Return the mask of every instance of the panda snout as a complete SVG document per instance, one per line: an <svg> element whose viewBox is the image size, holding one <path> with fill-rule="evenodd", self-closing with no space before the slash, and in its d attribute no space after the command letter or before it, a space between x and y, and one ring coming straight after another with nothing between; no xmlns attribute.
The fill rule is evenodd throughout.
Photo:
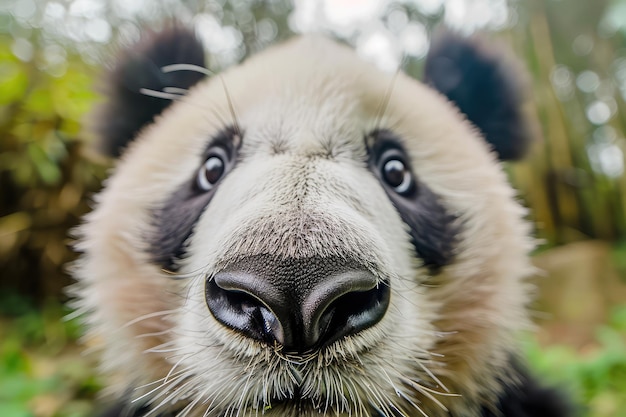
<svg viewBox="0 0 626 417"><path fill-rule="evenodd" d="M236 262L208 279L206 285L206 302L211 313L221 324L246 336L273 346L279 346L284 353L302 354L326 346L343 337L357 333L374 325L382 319L388 307L390 295L389 283L380 281L372 272L340 259L319 258L274 260L267 256L258 256Z"/></svg>

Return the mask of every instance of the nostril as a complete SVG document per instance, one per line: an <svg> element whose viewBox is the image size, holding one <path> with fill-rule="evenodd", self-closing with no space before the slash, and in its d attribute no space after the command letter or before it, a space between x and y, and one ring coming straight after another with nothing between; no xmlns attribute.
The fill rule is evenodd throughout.
<svg viewBox="0 0 626 417"><path fill-rule="evenodd" d="M213 278L206 283L206 299L208 308L215 318L224 325L249 337L271 344L275 342L283 343L283 330L275 314L260 300L243 289L224 289L218 283L219 279Z"/></svg>
<svg viewBox="0 0 626 417"><path fill-rule="evenodd" d="M357 333L374 325L380 321L386 312L389 303L390 295L390 289L388 284L384 283L380 283L375 288L365 291L355 291L347 293L334 300L323 313L319 320L319 328L322 341L324 345L328 345L341 338L349 335Z"/></svg>
<svg viewBox="0 0 626 417"><path fill-rule="evenodd" d="M376 324L383 318L389 304L390 292L388 283L380 281L374 274L366 270L349 268L337 263L335 259L319 261L308 259L264 263L247 261L239 264L237 269L222 270L206 282L206 300L208 308L217 321L229 328L249 337L270 345L280 345L286 353L302 353L326 346L345 336L355 334Z"/></svg>

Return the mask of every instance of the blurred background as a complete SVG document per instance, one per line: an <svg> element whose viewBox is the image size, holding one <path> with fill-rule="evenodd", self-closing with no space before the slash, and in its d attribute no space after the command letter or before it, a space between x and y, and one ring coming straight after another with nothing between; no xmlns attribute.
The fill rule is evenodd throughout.
<svg viewBox="0 0 626 417"><path fill-rule="evenodd" d="M89 137L80 130L85 115L98 97L94 90L101 67L106 66L116 48L137 40L142 26L157 27L171 16L195 26L210 55L209 67L217 72L294 33L323 32L350 42L362 56L391 72L399 66L419 79L433 29L442 24L464 33L483 31L512 48L529 70L533 90L538 138L527 161L506 167L541 241L533 259L542 272L536 279L541 294L533 309L539 332L525 338L524 347L536 372L565 387L580 404L582 417L626 416L626 178L624 171L626 112L626 0L249 0L0 0L0 417L78 417L90 415L100 385L92 360L76 343L81 331L76 321L61 319L67 312L63 288L70 283L66 265L76 256L70 251L68 232L89 209L90 198L100 187L112 163L89 157Z"/></svg>

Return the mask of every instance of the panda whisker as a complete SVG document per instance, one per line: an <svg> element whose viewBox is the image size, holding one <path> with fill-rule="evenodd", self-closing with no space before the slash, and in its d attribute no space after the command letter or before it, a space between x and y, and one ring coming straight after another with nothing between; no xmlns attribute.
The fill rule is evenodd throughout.
<svg viewBox="0 0 626 417"><path fill-rule="evenodd" d="M78 318L84 317L88 311L88 309L80 307L78 303L71 302L67 304L74 310L70 312L62 317L61 320L64 322L68 322ZM71 296L75 296L75 293L78 293L79 289L77 288L72 288L72 291L67 291ZM74 287L76 286L71 286Z"/></svg>
<svg viewBox="0 0 626 417"><path fill-rule="evenodd" d="M291 354L287 355L283 354L279 348L274 348L274 353L281 359L288 363L295 365L303 365L315 359L316 355L312 353L307 355L295 355Z"/></svg>
<svg viewBox="0 0 626 417"><path fill-rule="evenodd" d="M416 359L415 361L422 370L427 373L430 378L440 387L447 393L451 393L451 392L431 370L424 364L422 360Z"/></svg>
<svg viewBox="0 0 626 417"><path fill-rule="evenodd" d="M344 386L347 391L350 399L353 405L354 410L357 415L362 415L366 411L363 403L358 395L358 390L355 385L354 382L351 378L345 378L345 382Z"/></svg>
<svg viewBox="0 0 626 417"><path fill-rule="evenodd" d="M163 268L160 270L165 274L173 278L174 279L185 279L193 277L196 277L205 268L198 268L192 271L182 272L177 271L173 271Z"/></svg>
<svg viewBox="0 0 626 417"><path fill-rule="evenodd" d="M402 391L396 391L397 395L403 399L419 412L422 416L426 417L430 416L414 401L405 393ZM448 411L444 406L444 411Z"/></svg>
<svg viewBox="0 0 626 417"><path fill-rule="evenodd" d="M243 389L241 389L241 395L240 395L237 407L238 411L237 412L237 416L239 416L239 414L240 410L244 408L244 407L247 402L247 396L249 393L248 387L253 374L254 374L254 368L249 371L248 376L243 387Z"/></svg>
<svg viewBox="0 0 626 417"><path fill-rule="evenodd" d="M191 353L193 354L182 355L180 359L173 365L168 373L165 377L164 379L164 383L167 383L172 375L177 375L183 372L187 372L190 368L191 367L184 368L178 371L176 371L176 369L183 361L187 360L191 357L195 356L198 353Z"/></svg>
<svg viewBox="0 0 626 417"><path fill-rule="evenodd" d="M239 141L243 138L239 123L236 114L233 102L230 94L223 77L221 75L219 78L221 82L228 104L228 108L233 120L235 132Z"/></svg>
<svg viewBox="0 0 626 417"><path fill-rule="evenodd" d="M161 385L156 388L161 388L167 385L171 385L175 383L178 378L193 371L193 366L188 366L177 371L169 373L164 377L143 385L137 387L136 390L140 390L148 387L152 385L160 383Z"/></svg>
<svg viewBox="0 0 626 417"><path fill-rule="evenodd" d="M165 345L165 344L159 346L163 346L164 347L159 347L151 348L144 350L144 353L168 353L180 351L186 348L187 347L180 346L176 346L172 348L165 348L163 345Z"/></svg>
<svg viewBox="0 0 626 417"><path fill-rule="evenodd" d="M144 384L139 385L135 387L133 387L133 391L140 391L144 389L152 386L156 384L160 384L164 379L165 378L160 378Z"/></svg>
<svg viewBox="0 0 626 417"><path fill-rule="evenodd" d="M386 363L383 367L383 372L387 373L384 369L393 369L397 374L399 379L404 383L419 391L421 393L446 411L448 411L442 403L433 396L435 395L449 397L459 397L460 395L452 392L429 370L425 366L418 358L416 362L438 386L446 391L442 392L419 383L419 382L412 378L405 376L395 368L393 364Z"/></svg>
<svg viewBox="0 0 626 417"><path fill-rule="evenodd" d="M136 318L131 320L122 326L122 328L126 328L134 325L140 322L158 317L166 316L176 312L176 310L163 310L161 311L145 314Z"/></svg>
<svg viewBox="0 0 626 417"><path fill-rule="evenodd" d="M197 65L191 64L179 63L177 64L172 64L161 67L161 72L166 73L181 71L190 71L200 73L207 76L212 76L216 74L208 69L204 67Z"/></svg>
<svg viewBox="0 0 626 417"><path fill-rule="evenodd" d="M193 411L197 404L198 404L205 393L206 392L204 392L199 395L196 395L196 398L193 400L182 409L176 416L177 417L186 417L192 411Z"/></svg>
<svg viewBox="0 0 626 417"><path fill-rule="evenodd" d="M166 330L155 332L148 332L136 335L134 338L138 339L155 337L162 336L169 334L173 334L174 333L172 329L166 329Z"/></svg>
<svg viewBox="0 0 626 417"><path fill-rule="evenodd" d="M148 413L142 417L147 417L156 414L164 405L169 403L176 399L179 400L183 397L187 387L190 385L194 386L195 382L191 379L189 379L180 385L174 388L171 392L167 390L163 390L151 399L149 403L154 404L158 399L160 402L154 406L152 408ZM173 380L170 384L178 383L179 379ZM183 381L186 379L181 376L179 381ZM164 395L166 397L161 399Z"/></svg>
<svg viewBox="0 0 626 417"><path fill-rule="evenodd" d="M417 355L415 360L422 360L431 361L432 357L436 357L441 358L445 355L417 346L409 345L405 344L403 340L395 340L394 343L394 347L401 349L401 351L406 352L415 352ZM436 335L437 331L431 330L425 330L421 332L427 335Z"/></svg>
<svg viewBox="0 0 626 417"><path fill-rule="evenodd" d="M175 377L167 381L167 384L162 384L162 387L170 386L174 386L174 388L170 390L169 394L165 401L167 401L177 396L181 396L186 393L190 393L196 389L192 387L201 384L196 375L197 369L197 364L193 364L175 372ZM166 391L153 398L153 400L163 395ZM187 380L183 385L178 385L182 380ZM221 368L220 369L224 370L235 369L233 368L225 369ZM190 357L194 355L189 355ZM164 378L160 380L166 379ZM191 386L191 388L187 388Z"/></svg>
<svg viewBox="0 0 626 417"><path fill-rule="evenodd" d="M136 403L141 401L146 398L151 397L151 401L155 401L153 400L159 397L152 395L165 387L170 384L174 384L179 381L187 377L186 373L180 373L182 374L175 377L175 378L167 382L163 382L164 378L154 382L150 383L151 384L161 382L158 386L145 393L140 396L133 399L132 402ZM145 386L135 388L135 390L139 390L143 387L145 387L149 384L143 385Z"/></svg>
<svg viewBox="0 0 626 417"><path fill-rule="evenodd" d="M405 62L407 55L405 54L402 59L400 64L394 73L391 80L389 85L380 101L376 114L375 118L374 127L373 131L379 130L392 94L394 87L398 77L401 72Z"/></svg>
<svg viewBox="0 0 626 417"><path fill-rule="evenodd" d="M178 101L191 104L195 106L200 106L200 103L186 99L187 90L175 87L164 87L162 91L145 88L140 88L139 92L144 95L171 101ZM202 109L206 110L212 114L225 126L229 124L226 118L218 112L218 106L212 107L201 106ZM240 135L237 122L235 117L234 121L239 137ZM227 99L229 103L229 107L233 107L230 101L230 97L227 93ZM231 109L231 115L234 116L234 109ZM167 272L173 272L172 270Z"/></svg>
<svg viewBox="0 0 626 417"><path fill-rule="evenodd" d="M221 384L215 392L207 407L207 411L216 410L225 402L229 399L229 395L226 395L225 390L228 385L226 384ZM210 385L206 387L205 386L204 390L197 394L197 398L199 399L204 397L208 391L210 391L214 386ZM237 386L232 386L229 394L236 390ZM221 401L215 403L215 400L221 398ZM208 398L202 403L204 404L208 402ZM229 382L233 382L232 378Z"/></svg>
<svg viewBox="0 0 626 417"><path fill-rule="evenodd" d="M443 392L430 388L418 383L414 380L408 379L407 382L410 381L411 383L410 385L425 395L435 395L445 397L460 397L460 394L451 393L447 392ZM435 397L428 397L435 401Z"/></svg>
<svg viewBox="0 0 626 417"><path fill-rule="evenodd" d="M427 415L422 408L418 406L409 398L407 394L393 383L386 369L393 370L397 377L400 381L421 393L425 397L430 399L435 404L448 413L448 409L439 400L434 397L434 395L438 395L450 397L458 397L459 395L448 392L441 392L425 386L412 379L405 376L395 368L394 364L388 363L381 364L379 365L382 372L386 377L388 381L393 388L397 395L403 398L424 415Z"/></svg>
<svg viewBox="0 0 626 417"><path fill-rule="evenodd" d="M458 397L459 395L443 393L432 390L412 380L407 378L403 378L403 382L423 395L430 400L444 411L447 412L449 411L447 407L432 394L453 397Z"/></svg>
<svg viewBox="0 0 626 417"><path fill-rule="evenodd" d="M177 87L164 87L162 90L163 92L168 93L174 94L185 95L188 93L188 89L181 88Z"/></svg>
<svg viewBox="0 0 626 417"><path fill-rule="evenodd" d="M364 385L366 391L366 398L375 400L375 403L369 403L373 406L384 416L392 416L393 414L392 409L396 410L404 417L410 417L405 411L396 406L392 400L384 393L378 390L372 383Z"/></svg>
<svg viewBox="0 0 626 417"><path fill-rule="evenodd" d="M180 99L185 96L178 94L168 93L163 91L159 91L146 88L140 88L139 92L144 95L167 100L171 100L175 101Z"/></svg>

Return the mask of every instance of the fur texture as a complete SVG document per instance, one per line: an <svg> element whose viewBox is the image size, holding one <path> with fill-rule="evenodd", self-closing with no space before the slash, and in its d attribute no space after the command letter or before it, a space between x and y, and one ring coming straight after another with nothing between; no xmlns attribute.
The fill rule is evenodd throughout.
<svg viewBox="0 0 626 417"><path fill-rule="evenodd" d="M202 73L189 71L163 72L161 68L173 64L188 64L203 67L205 63L204 49L192 31L174 23L159 32L148 31L144 33L141 41L121 53L103 84L102 92L108 98L98 109L93 119L91 128L98 137L98 149L106 155L115 157L119 156L129 141L133 139L143 126L149 123L172 102L169 100L147 94L143 90L161 92L186 90L205 77Z"/></svg>
<svg viewBox="0 0 626 417"><path fill-rule="evenodd" d="M479 416L519 381L509 359L517 354L516 334L529 326L525 308L531 291L524 278L533 271L526 256L533 245L520 207L489 145L455 107L436 91L400 73L394 80L361 61L351 50L319 37L304 37L270 49L217 77L204 81L142 129L126 151L78 233L81 258L76 267L76 306L86 317L89 344L102 348L102 370L111 376L109 393L156 415L209 416ZM386 314L369 327L307 352L290 353L277 346L251 338L217 320L207 306L207 292L218 275L253 259L275 259L275 265L305 265L286 278L285 286L310 286L311 259L356 264L391 291ZM413 181L407 191L387 184L381 168L388 151L404 162L405 176ZM214 152L223 153L225 171L211 191L199 191L197 177Z"/></svg>
<svg viewBox="0 0 626 417"><path fill-rule="evenodd" d="M429 51L425 68L424 81L441 92L459 107L483 134L502 160L519 160L525 155L532 140L533 122L525 112L521 104L525 101L526 75L506 52L498 45L488 42L480 36L466 38L447 31L442 31L434 38Z"/></svg>

